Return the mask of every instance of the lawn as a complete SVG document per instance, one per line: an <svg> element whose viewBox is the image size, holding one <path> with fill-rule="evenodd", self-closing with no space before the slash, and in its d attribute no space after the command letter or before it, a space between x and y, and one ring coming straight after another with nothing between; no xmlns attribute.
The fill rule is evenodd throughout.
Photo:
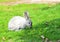
<svg viewBox="0 0 60 42"><path fill-rule="evenodd" d="M51 5L51 6L50 8L48 4L17 4L19 5L9 6L0 6L0 42L42 42L42 40L40 36L43 35L47 38L53 41L55 41L60 39L60 4L55 5ZM23 16L23 12L27 10L28 11L29 11L30 14L29 14L33 24L33 27L30 29L27 28L20 31L15 32L17 31L9 31L8 28L7 24L8 26L8 21L14 16Z"/></svg>
<svg viewBox="0 0 60 42"><path fill-rule="evenodd" d="M13 2L18 0L0 0L0 2Z"/></svg>

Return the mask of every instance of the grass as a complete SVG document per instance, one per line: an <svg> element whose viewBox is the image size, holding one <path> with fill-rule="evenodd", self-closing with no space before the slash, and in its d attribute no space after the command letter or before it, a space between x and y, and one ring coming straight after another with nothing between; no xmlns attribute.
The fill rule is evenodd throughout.
<svg viewBox="0 0 60 42"><path fill-rule="evenodd" d="M43 35L51 40L55 41L60 39L60 4L54 5L50 6L52 7L48 7L48 5L44 4L18 4L20 5L10 6L0 6L0 42L4 42L2 41L7 42L42 42L42 40L40 36ZM14 16L19 16L17 15L22 16L24 15L22 13L26 10L28 10L30 14L29 14L31 18L33 24L33 28L29 29L28 28L21 31L16 31L18 32L14 31L9 31L8 28L7 24L8 26L8 21Z"/></svg>
<svg viewBox="0 0 60 42"><path fill-rule="evenodd" d="M15 0L0 0L0 2L13 2L17 0Z"/></svg>

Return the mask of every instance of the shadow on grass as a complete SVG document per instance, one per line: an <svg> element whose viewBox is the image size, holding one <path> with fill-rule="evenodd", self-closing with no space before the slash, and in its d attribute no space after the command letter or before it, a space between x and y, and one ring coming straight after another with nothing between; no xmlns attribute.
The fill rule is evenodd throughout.
<svg viewBox="0 0 60 42"><path fill-rule="evenodd" d="M41 23L36 23L38 24L34 26L33 29L35 29L37 32L41 32L41 35L43 35L48 38L52 40L56 40L60 39L60 17L59 19L55 19L50 21L44 21L44 22L40 24ZM41 31L39 31L39 30L40 30Z"/></svg>

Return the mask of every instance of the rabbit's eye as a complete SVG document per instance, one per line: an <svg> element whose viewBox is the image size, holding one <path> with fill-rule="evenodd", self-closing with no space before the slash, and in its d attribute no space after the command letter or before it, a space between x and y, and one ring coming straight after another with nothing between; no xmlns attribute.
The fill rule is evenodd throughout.
<svg viewBox="0 0 60 42"><path fill-rule="evenodd" d="M30 21L29 24L31 24Z"/></svg>

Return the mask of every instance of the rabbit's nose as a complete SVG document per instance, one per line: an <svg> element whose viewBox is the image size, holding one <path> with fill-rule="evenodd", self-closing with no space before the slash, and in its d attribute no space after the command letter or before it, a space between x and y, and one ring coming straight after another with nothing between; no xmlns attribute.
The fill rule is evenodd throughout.
<svg viewBox="0 0 60 42"><path fill-rule="evenodd" d="M32 27L32 22L30 27L31 29Z"/></svg>
<svg viewBox="0 0 60 42"><path fill-rule="evenodd" d="M32 28L32 25L29 27Z"/></svg>

